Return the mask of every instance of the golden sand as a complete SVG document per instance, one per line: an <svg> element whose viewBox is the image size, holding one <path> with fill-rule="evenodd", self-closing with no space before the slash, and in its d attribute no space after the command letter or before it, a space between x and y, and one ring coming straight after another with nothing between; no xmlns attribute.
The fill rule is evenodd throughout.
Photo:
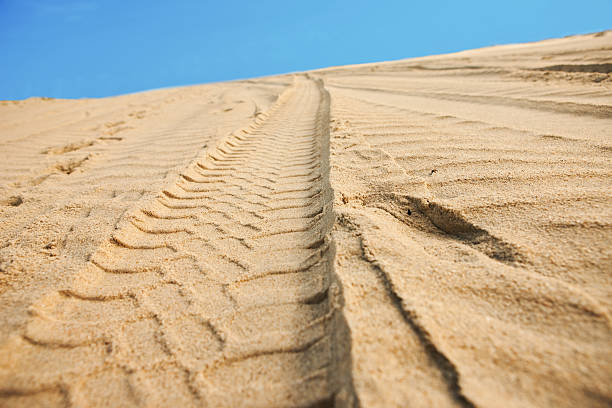
<svg viewBox="0 0 612 408"><path fill-rule="evenodd" d="M304 73L147 92L102 99L64 100L37 98L0 104L0 406L160 406L260 407L283 406L440 407L610 406L612 395L612 32L391 62L331 68Z"/></svg>

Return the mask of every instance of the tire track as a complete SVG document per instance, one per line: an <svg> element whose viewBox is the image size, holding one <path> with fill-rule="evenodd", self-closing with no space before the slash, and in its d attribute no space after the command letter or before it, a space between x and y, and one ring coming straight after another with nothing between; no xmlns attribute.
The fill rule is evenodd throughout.
<svg viewBox="0 0 612 408"><path fill-rule="evenodd" d="M358 87L338 84L334 87L351 90L357 90L411 96L425 97L435 99L491 105L492 104L503 106L517 107L527 109L534 109L556 113L565 113L580 116L586 115L601 119L608 119L612 113L612 107L605 105L599 105L583 103L563 102L544 100L538 100L528 99L524 97L520 98L506 97L487 95L477 95L458 93L431 91L427 92L398 90L381 87Z"/></svg>
<svg viewBox="0 0 612 408"><path fill-rule="evenodd" d="M177 181L160 192L156 198L126 213L108 241L101 245L68 289L50 294L31 307L31 318L22 336L14 336L0 352L0 360L9 363L0 371L0 398L37 398L46 393L57 393L57 400L72 405L96 406L101 404L211 406L287 406L352 405L348 332L341 312L342 302L340 288L332 271L334 246L329 234L333 223L332 192L329 183L329 97L319 82L301 77L281 95L268 112L259 114L251 125L230 135L191 163L180 175Z"/></svg>

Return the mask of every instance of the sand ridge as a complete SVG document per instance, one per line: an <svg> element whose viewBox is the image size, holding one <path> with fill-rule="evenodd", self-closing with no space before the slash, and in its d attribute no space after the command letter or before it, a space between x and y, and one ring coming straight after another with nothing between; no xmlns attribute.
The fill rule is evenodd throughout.
<svg viewBox="0 0 612 408"><path fill-rule="evenodd" d="M612 238L612 81L612 31L417 59L323 69L306 73L155 91L110 98L69 101L41 98L0 104L0 193L0 306L0 406L385 406L608 406L612 400L611 246Z"/></svg>

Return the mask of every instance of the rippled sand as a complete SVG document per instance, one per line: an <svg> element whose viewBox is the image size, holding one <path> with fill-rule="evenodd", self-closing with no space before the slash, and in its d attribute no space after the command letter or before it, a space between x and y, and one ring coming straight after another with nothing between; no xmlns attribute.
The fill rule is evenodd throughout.
<svg viewBox="0 0 612 408"><path fill-rule="evenodd" d="M153 91L102 99L60 100L45 98L0 102L0 385L0 406L331 406L396 407L488 406L609 406L612 402L612 63L612 31L525 44L494 47L432 57L324 69L306 73Z"/></svg>

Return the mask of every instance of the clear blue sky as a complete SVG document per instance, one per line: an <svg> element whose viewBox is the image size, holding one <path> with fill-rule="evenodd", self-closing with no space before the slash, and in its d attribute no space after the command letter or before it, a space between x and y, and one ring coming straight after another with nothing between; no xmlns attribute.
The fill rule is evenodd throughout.
<svg viewBox="0 0 612 408"><path fill-rule="evenodd" d="M124 0L0 0L0 99L18 99L34 96L69 97L92 97L113 95L163 87L236 79L337 65L388 60L443 53L497 44L532 41L578 33L594 32L612 28L612 0L543 0L479 1L461 0L345 1L323 0L285 1L177 0L156 1Z"/></svg>

